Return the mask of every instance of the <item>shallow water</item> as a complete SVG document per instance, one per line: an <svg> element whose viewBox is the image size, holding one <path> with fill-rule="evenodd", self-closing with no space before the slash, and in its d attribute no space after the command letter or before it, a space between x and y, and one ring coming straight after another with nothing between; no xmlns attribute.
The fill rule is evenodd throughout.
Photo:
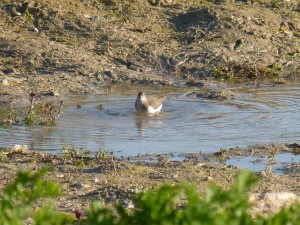
<svg viewBox="0 0 300 225"><path fill-rule="evenodd" d="M39 126L29 127L17 125L9 126L0 126L0 146L12 146L16 144L27 144L31 149L60 153L62 148L66 144L71 144L78 148L81 147L95 151L100 147L119 156L134 156L139 154L152 153L215 152L221 148L225 148L238 146L243 147L253 144L276 142L294 142L300 140L300 84L275 87L269 86L236 88L234 91L240 94L239 100L217 101L198 98L188 98L183 95L183 89L174 89L143 87L147 94L152 95L168 94L168 98L164 105L161 113L152 116L146 115L140 115L135 112L134 105L136 94L142 88L129 86L119 86L107 88L97 95L75 95L65 97L64 111L55 127L43 127ZM100 103L105 109L101 111L96 108ZM76 108L77 103L82 108Z"/></svg>
<svg viewBox="0 0 300 225"><path fill-rule="evenodd" d="M265 157L260 157L248 156L246 157L235 157L228 160L226 160L226 164L229 165L233 165L242 168L251 170L255 172L259 172L263 171L266 167L267 161L267 156ZM291 153L279 153L281 154L277 154L274 158L275 162L272 166L272 172L275 173L280 174L287 173L290 171L284 166L287 166L289 162L290 163L296 162L300 162L300 155L296 155Z"/></svg>

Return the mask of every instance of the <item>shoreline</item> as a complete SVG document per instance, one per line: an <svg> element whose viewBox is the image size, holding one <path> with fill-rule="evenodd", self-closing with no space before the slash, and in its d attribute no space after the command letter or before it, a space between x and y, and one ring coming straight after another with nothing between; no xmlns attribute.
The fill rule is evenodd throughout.
<svg viewBox="0 0 300 225"><path fill-rule="evenodd" d="M221 164L216 164L209 159L205 160L168 161L147 162L142 160L138 161L129 161L125 159L115 159L111 156L99 155L93 158L78 158L70 156L66 157L32 151L20 146L10 149L6 149L7 155L6 159L2 156L0 163L1 184L0 189L12 181L17 171L21 169L32 171L36 171L45 165L50 169L45 178L61 184L63 195L60 197L52 200L59 209L63 211L70 211L77 208L83 209L87 209L93 200L100 201L107 207L114 202L118 202L125 205L131 203L130 197L142 191L150 189L154 189L165 183L178 184L184 182L193 183L202 197L208 185L212 182L225 189L233 185L236 176L239 172L240 168L233 166ZM290 193L285 196L295 196L282 201L280 204L291 202L291 198L298 198L300 195L299 178L300 173L298 164L298 170L292 173L279 175L271 174L253 173L260 178L258 184L251 192L251 201L257 202L257 212L268 214L275 212L279 207L262 207L263 202L270 201L270 193L274 193L274 196L283 193ZM225 156L215 153L210 156L219 158ZM299 150L296 145L290 144L291 149L295 149ZM267 145L261 148L267 151L267 146L271 147L273 145ZM282 148L283 145L278 145L274 148ZM251 153L251 148L248 148L247 154ZM266 196L265 200L262 196ZM252 152L255 151L252 147Z"/></svg>

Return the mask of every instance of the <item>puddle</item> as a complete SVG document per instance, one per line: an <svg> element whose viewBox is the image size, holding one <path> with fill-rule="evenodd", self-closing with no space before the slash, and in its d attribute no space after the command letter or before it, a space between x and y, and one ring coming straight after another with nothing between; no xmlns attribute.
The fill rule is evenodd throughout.
<svg viewBox="0 0 300 225"><path fill-rule="evenodd" d="M78 148L81 147L95 151L100 147L119 156L135 156L139 154L165 153L202 152L206 153L215 152L222 148L227 148L236 146L243 147L254 144L276 142L294 142L300 140L300 84L290 86L251 88L241 88L234 90L240 94L241 98L224 102L195 98L187 98L181 95L183 89L174 89L143 87L144 91L150 95L168 94L169 96L160 114L151 116L136 114L134 107L136 96L140 88L129 86L113 87L103 90L103 94L93 95L69 96L65 101L64 111L55 127L28 127L15 125L11 126L0 126L0 146L12 146L16 144L26 144L32 149L61 154L64 144L71 144ZM101 111L96 108L100 103L105 109ZM249 168L256 169L257 165L249 165ZM243 165L248 160L240 160ZM81 104L81 109L75 106Z"/></svg>
<svg viewBox="0 0 300 225"><path fill-rule="evenodd" d="M260 157L248 156L246 157L234 157L228 160L226 160L226 164L228 165L232 165L236 166L240 168L247 169L251 170L255 172L260 172L265 169L266 164L267 160L267 156L263 157ZM277 154L274 159L276 163L272 165L272 172L279 174L286 173L289 171L284 167L291 163L296 162L300 162L300 155L296 155L291 153L280 153L282 154Z"/></svg>

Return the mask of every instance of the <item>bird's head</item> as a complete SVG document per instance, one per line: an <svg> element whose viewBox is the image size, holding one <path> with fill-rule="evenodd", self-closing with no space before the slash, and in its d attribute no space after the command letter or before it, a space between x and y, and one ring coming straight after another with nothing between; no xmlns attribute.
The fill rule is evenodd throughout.
<svg viewBox="0 0 300 225"><path fill-rule="evenodd" d="M147 100L146 97L145 93L143 92L139 92L137 98L141 100L142 102Z"/></svg>

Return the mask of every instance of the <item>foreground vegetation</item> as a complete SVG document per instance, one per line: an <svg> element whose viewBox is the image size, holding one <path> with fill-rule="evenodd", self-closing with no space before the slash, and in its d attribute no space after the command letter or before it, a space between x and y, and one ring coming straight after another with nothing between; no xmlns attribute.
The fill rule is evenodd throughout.
<svg viewBox="0 0 300 225"><path fill-rule="evenodd" d="M0 210L1 225L20 224L94 224L144 224L217 224L241 224L245 225L250 224L297 224L300 218L300 203L296 204L289 208L282 209L280 212L267 218L260 216L253 217L250 212L250 206L247 193L255 183L256 179L251 173L247 172L240 173L234 186L228 190L223 190L213 185L208 188L204 198L200 198L194 187L189 184L172 185L166 184L154 191L148 191L140 194L134 197L134 201L135 207L127 209L120 205L116 204L112 209L104 208L97 202L92 203L90 208L86 213L78 209L68 213L59 212L55 207L51 205L50 200L45 204L42 204L41 198L51 198L59 196L60 192L60 186L54 183L43 179L46 169L44 168L34 174L22 171L17 174L16 178L13 182L6 186L1 195Z"/></svg>

